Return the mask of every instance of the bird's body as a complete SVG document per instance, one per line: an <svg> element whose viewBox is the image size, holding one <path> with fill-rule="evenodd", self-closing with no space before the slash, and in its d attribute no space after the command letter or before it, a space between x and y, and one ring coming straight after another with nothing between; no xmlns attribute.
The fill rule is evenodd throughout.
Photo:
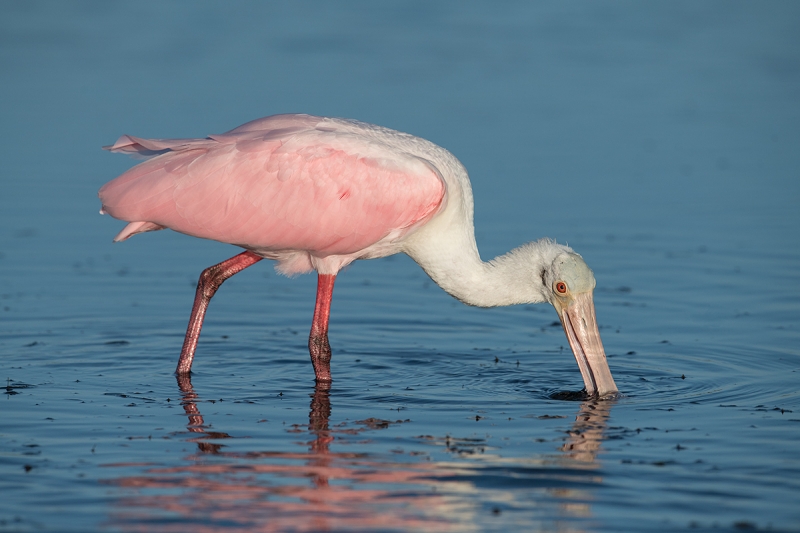
<svg viewBox="0 0 800 533"><path fill-rule="evenodd" d="M319 277L317 302L309 345L318 380L330 380L327 322L335 274L354 260L381 257L403 252L412 257L444 290L467 304L485 307L549 301L557 307L551 285L560 279L554 266L576 257L580 264L571 267L583 294L588 290L592 321L595 313L590 299L595 280L579 256L571 250L546 239L524 245L487 263L480 259L474 235L472 190L466 170L450 152L422 138L361 122L304 115L280 115L252 121L229 132L201 139L147 140L123 135L109 150L154 156L99 189L104 212L130 223L114 239L122 241L137 233L167 228L194 236L234 244L248 251L203 272L177 372L189 372L205 310L212 295L225 279L263 258L274 259L280 272L291 275L317 270ZM601 358L598 371L602 378L587 376L576 352L588 393L616 391L597 335Z"/></svg>

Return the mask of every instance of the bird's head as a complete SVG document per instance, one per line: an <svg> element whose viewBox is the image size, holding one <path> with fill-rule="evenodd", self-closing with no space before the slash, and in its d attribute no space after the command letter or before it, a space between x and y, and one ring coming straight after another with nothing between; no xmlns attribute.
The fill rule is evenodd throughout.
<svg viewBox="0 0 800 533"><path fill-rule="evenodd" d="M605 397L618 391L609 368L598 328L593 300L593 292L596 282L592 272L580 256L569 250L558 254L549 266L542 270L541 277L545 297L555 308L581 372L587 393Z"/></svg>

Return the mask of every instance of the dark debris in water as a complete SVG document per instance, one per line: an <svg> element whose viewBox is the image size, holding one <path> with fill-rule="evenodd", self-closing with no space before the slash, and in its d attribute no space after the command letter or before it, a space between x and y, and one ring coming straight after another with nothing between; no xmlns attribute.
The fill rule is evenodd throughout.
<svg viewBox="0 0 800 533"><path fill-rule="evenodd" d="M148 402L155 402L156 400L152 398L144 397L139 395L139 393L128 394L118 393L104 393L104 395L109 396L114 396L122 398L129 398L143 401ZM136 404L130 404L127 406L133 406Z"/></svg>
<svg viewBox="0 0 800 533"><path fill-rule="evenodd" d="M780 533L786 531L782 529L775 529L768 525L766 529L761 529L756 523L746 520L739 520L733 522L730 527L735 531L769 531L775 533ZM720 530L720 525L716 522L712 524L706 524L696 521L690 521L688 527L692 530L699 530L704 531L709 530ZM729 531L726 527L723 531Z"/></svg>
<svg viewBox="0 0 800 533"><path fill-rule="evenodd" d="M358 420L353 423L364 427L356 428L348 428L349 423L345 421L335 425L329 432L341 436L347 435L357 435L369 430L375 430L386 429L393 425L412 422L408 419L387 420L371 417L363 420ZM311 428L305 424L291 424L290 428L285 430L288 433L303 433ZM265 422L268 420L259 420L259 422Z"/></svg>
<svg viewBox="0 0 800 533"><path fill-rule="evenodd" d="M17 382L7 379L7 383L5 387L5 394L8 396L19 394L18 390L32 388L36 386L29 384L21 382Z"/></svg>
<svg viewBox="0 0 800 533"><path fill-rule="evenodd" d="M410 419L392 421L375 418L370 418L356 421L354 423L365 426L370 429L384 429L388 427L393 424L399 424L403 423L410 422Z"/></svg>
<svg viewBox="0 0 800 533"><path fill-rule="evenodd" d="M678 464L677 462L672 460L650 461L638 460L640 461L635 461L628 459L621 460L621 464L628 464L649 465L661 467L674 465Z"/></svg>
<svg viewBox="0 0 800 533"><path fill-rule="evenodd" d="M728 408L738 408L743 411L766 412L780 412L780 414L793 413L793 410L785 408L779 406L769 407L765 405L761 404L755 406L750 408L738 405L739 404L719 404L719 407Z"/></svg>
<svg viewBox="0 0 800 533"><path fill-rule="evenodd" d="M453 453L460 455L470 455L481 454L485 452L487 445L487 441L482 438L459 438L448 435L443 438L430 435L419 435L416 438L438 446L444 445L447 451Z"/></svg>

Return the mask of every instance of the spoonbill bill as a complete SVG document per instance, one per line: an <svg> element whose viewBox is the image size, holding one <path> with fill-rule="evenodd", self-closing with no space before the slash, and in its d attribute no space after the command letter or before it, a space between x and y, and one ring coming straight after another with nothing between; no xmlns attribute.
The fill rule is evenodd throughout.
<svg viewBox="0 0 800 533"><path fill-rule="evenodd" d="M265 258L277 261L276 270L287 275L317 271L318 279L316 302L309 339L309 349L317 382L331 381L328 327L332 294L337 273L354 260L383 257L402 252L410 256L444 290L467 305L488 307L548 302L554 306L576 359L588 394L604 396L618 391L609 368L598 329L593 301L594 275L578 253L547 238L527 243L485 263L480 257L474 235L472 190L466 169L449 151L422 138L354 120L285 113L255 120L224 133L196 139L145 139L124 135L106 150L150 157L99 189L103 213L128 223L113 241L123 241L135 234L168 228L188 235L233 244L246 250L242 253L202 271L176 373L189 374L206 310L215 292L226 279Z"/></svg>

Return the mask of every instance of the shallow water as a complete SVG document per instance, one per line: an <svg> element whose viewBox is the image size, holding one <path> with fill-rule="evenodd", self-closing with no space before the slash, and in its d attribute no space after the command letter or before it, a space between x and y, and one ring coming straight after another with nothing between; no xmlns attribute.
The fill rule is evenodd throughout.
<svg viewBox="0 0 800 533"><path fill-rule="evenodd" d="M0 209L0 364L6 380L0 411L0 531L406 531L800 531L800 349L800 193L799 8L793 3L552 4L460 4L459 10L421 4L269 5L177 4L25 3L0 5L0 95L4 104ZM331 321L334 381L330 389L315 387L306 345L315 291L313 276L284 279L263 262L229 280L212 302L190 382L172 376L199 271L238 252L233 247L160 231L111 245L122 223L97 215L96 189L134 163L98 149L123 133L153 137L184 137L224 131L254 117L296 111L357 118L425 136L453 151L470 170L476 196L476 234L485 259L543 235L568 243L585 257L599 281L594 300L612 372L623 394L614 401L580 400L581 377L552 308L540 305L487 310L467 308L441 291L407 256L355 263L337 279Z"/></svg>

